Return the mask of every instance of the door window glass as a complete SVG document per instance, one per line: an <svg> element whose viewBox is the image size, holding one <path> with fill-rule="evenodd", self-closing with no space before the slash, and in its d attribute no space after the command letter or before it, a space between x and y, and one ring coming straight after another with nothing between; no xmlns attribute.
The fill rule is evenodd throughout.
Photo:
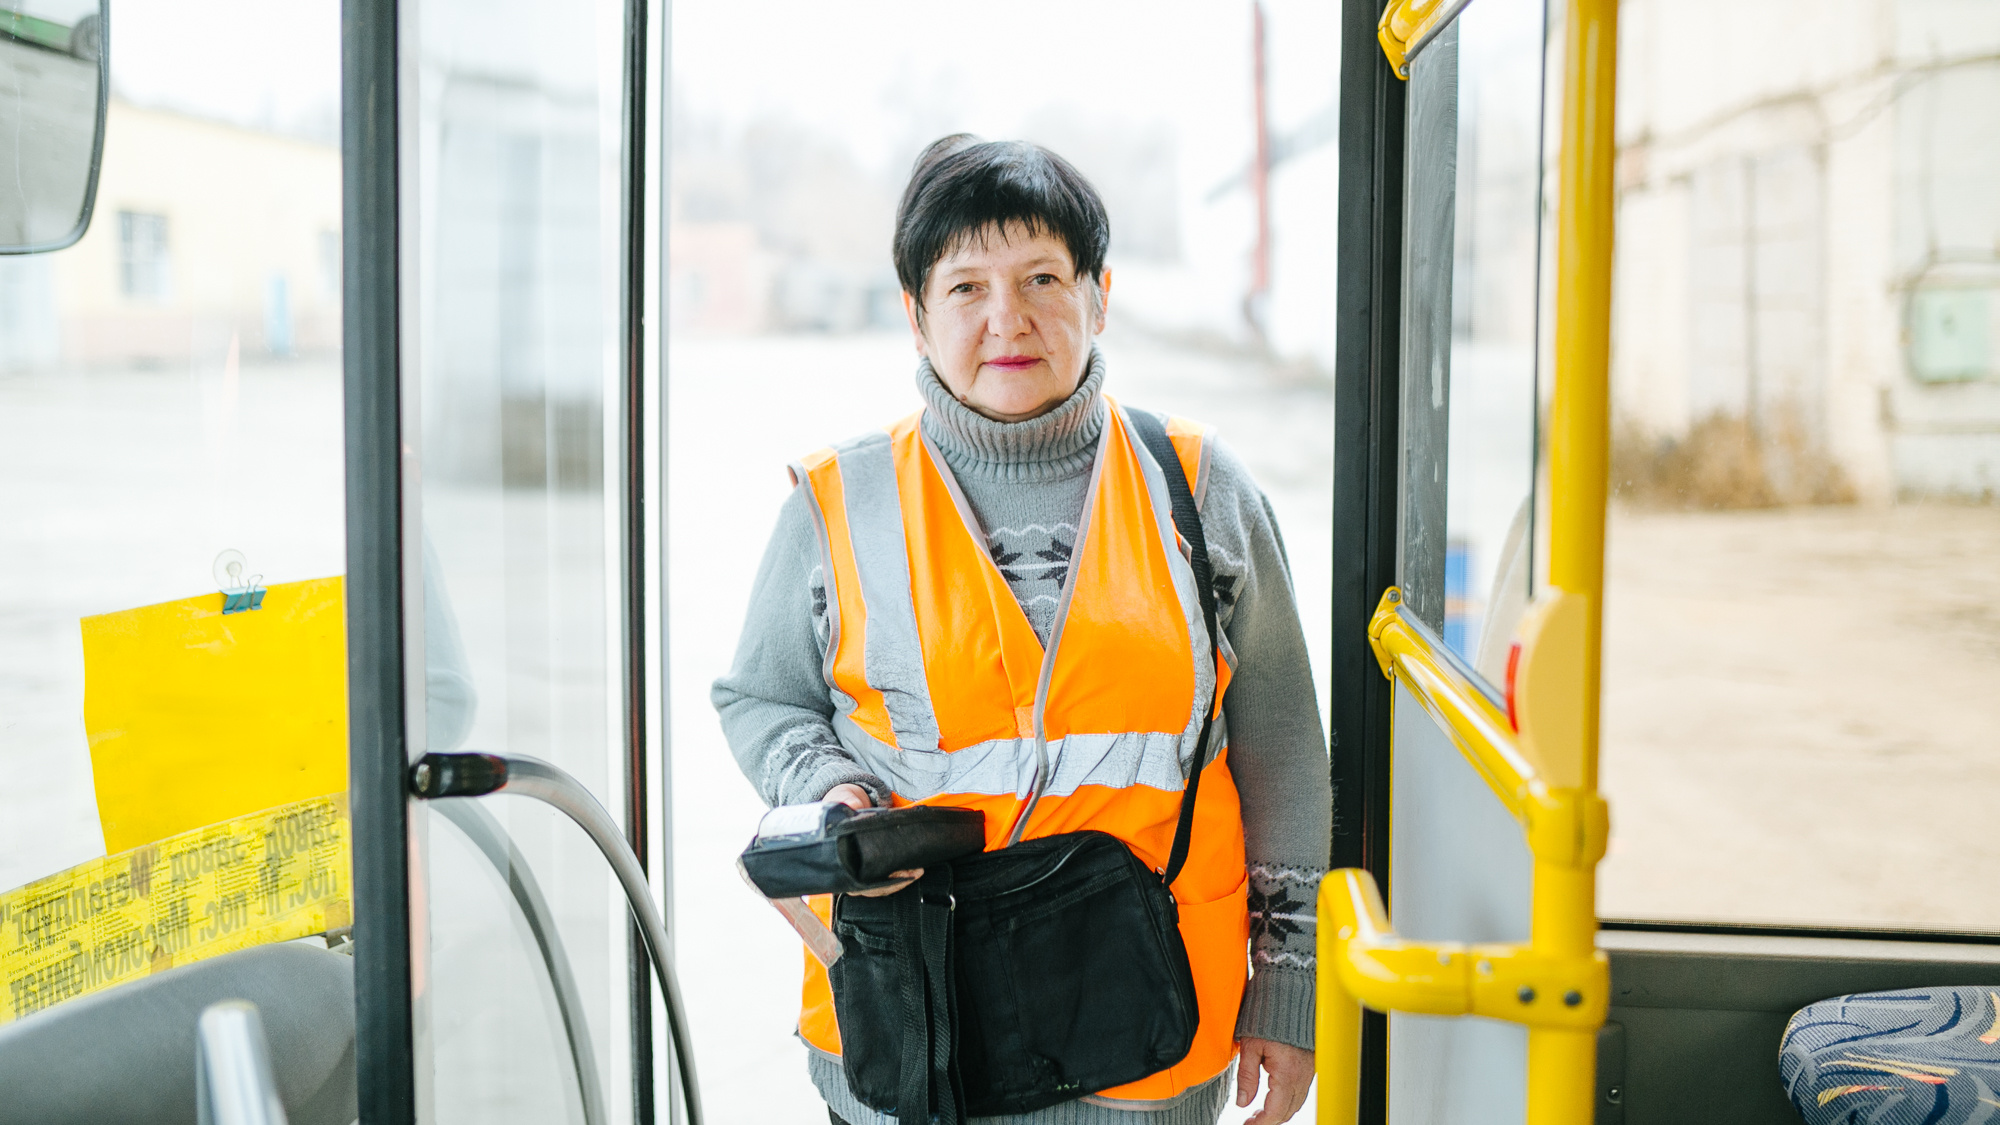
<svg viewBox="0 0 2000 1125"><path fill-rule="evenodd" d="M1541 0L1484 0L1468 8L1419 58L1409 83L1403 322L1403 533L1400 575L1410 609L1440 634L1447 647L1495 685L1503 682L1508 649L1532 586L1538 336L1543 226L1545 13Z"/></svg>
<svg viewBox="0 0 2000 1125"><path fill-rule="evenodd" d="M1444 29L1411 64L1406 94L1401 366L1398 582L1405 610L1437 633L1447 656L1496 685L1504 683L1508 646L1530 590L1535 450L1537 283L1541 236L1543 6L1540 0L1480 0ZM1399 687L1393 717L1388 892L1397 932L1416 940L1521 941L1528 935L1530 867L1519 826L1414 695ZM1394 1013L1389 1016L1388 1120L1401 1123L1469 1117L1519 1121L1528 1037L1521 1029L1491 1022Z"/></svg>
<svg viewBox="0 0 2000 1125"><path fill-rule="evenodd" d="M619 333L624 5L607 0L574 8L553 22L536 6L482 2L422 4L403 131L416 140L404 190L414 193L414 223L405 229L403 285L417 312L403 342L403 380L418 387L403 431L416 448L422 471L404 482L420 514L405 548L422 574L422 613L406 617L406 637L425 667L414 753L468 751L539 757L576 776L607 809L626 809L621 679L620 444L605 437L618 423ZM413 804L413 845L422 861L413 911L420 1118L437 1122L630 1121L633 1094L626 910L607 865L585 835L549 806L507 795Z"/></svg>
<svg viewBox="0 0 2000 1125"><path fill-rule="evenodd" d="M1756 4L1732 9L1733 31L1719 40L1699 7L1647 0L1621 8L1619 204L1613 362L1615 430L1606 606L1603 778L1615 814L1600 903L1606 916L1994 930L2000 918L1982 812L2000 796L1991 762L2000 698L2000 364L1991 331L2000 267L2000 62L2000 25L1955 20L1937 5L1891 4L1875 20L1842 20L1815 9ZM1755 62L1729 51L1755 42Z"/></svg>
<svg viewBox="0 0 2000 1125"><path fill-rule="evenodd" d="M79 242L61 251L0 259L0 977L0 1019L17 1045L76 1010L67 1003L193 967L207 974L189 996L272 998L234 970L269 943L297 939L325 959L349 930L342 571L344 566L340 291L316 286L321 235L342 225L337 4L249 5L120 5L93 222ZM32 42L97 43L97 4L53 3L14 18L4 65L11 74ZM109 1054L75 1076L100 1093L135 1073L128 1058ZM158 1010L96 1009L144 1027ZM309 1081L352 1083L352 1068L337 1068ZM311 1090L305 1077L280 1073L287 1090ZM0 128L13 128L21 106L0 108ZM184 1040L191 1028L160 1026L158 1038ZM352 1089L331 1091L327 1105L352 1104Z"/></svg>

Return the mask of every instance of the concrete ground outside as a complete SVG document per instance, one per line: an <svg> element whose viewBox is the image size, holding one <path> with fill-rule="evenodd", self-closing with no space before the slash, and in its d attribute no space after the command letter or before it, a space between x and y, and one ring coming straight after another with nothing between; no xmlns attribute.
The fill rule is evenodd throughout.
<svg viewBox="0 0 2000 1125"><path fill-rule="evenodd" d="M2000 930L2000 840L1991 813L2000 803L2000 506L1918 505L1884 508L1850 506L1705 513L1614 511L1609 538L1602 774L1613 817L1612 848L1601 870L1600 912L1609 916Z"/></svg>

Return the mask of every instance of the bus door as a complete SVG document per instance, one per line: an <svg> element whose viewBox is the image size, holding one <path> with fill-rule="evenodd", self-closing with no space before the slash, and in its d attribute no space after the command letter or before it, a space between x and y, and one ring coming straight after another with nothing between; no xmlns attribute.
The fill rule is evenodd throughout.
<svg viewBox="0 0 2000 1125"><path fill-rule="evenodd" d="M664 850L649 830L662 804L650 622L658 399L644 394L645 326L658 268L645 232L659 23L642 0L548 11L523 4L312 4L252 12L184 4L169 20L91 0L0 3L0 370L0 481L9 531L0 650L0 1072L0 1121L196 1120L283 1111L294 1122L571 1121L586 1125L656 1120L654 1022L677 1009L660 913Z"/></svg>
<svg viewBox="0 0 2000 1125"><path fill-rule="evenodd" d="M386 1L346 6L347 495L361 1119L372 1122L647 1122L677 1115L654 1078L661 993L647 960L666 951L634 922L664 898L661 761L656 616L657 399L646 376L658 260L647 218L661 117L647 99L662 23L644 0L569 5ZM606 862L627 847L653 874Z"/></svg>
<svg viewBox="0 0 2000 1125"><path fill-rule="evenodd" d="M1591 736L1603 525L1604 334L1608 264L1608 116L1616 15L1612 4L1485 0L1474 3L1391 3L1365 56L1349 43L1344 110L1376 129L1344 146L1357 175L1343 184L1343 209L1355 213L1362 174L1372 174L1373 245L1342 246L1356 285L1372 294L1371 349L1347 356L1341 376L1384 454L1340 492L1381 527L1355 571L1371 579L1337 591L1336 628L1361 626L1379 701L1373 716L1336 706L1336 768L1355 789L1320 904L1320 1119L1434 1123L1473 1121L1583 1122L1590 1115L1596 1034L1608 1001L1607 962L1594 949L1594 870L1607 834ZM1361 638L1335 637L1351 654ZM1365 626L1354 620L1371 591Z"/></svg>

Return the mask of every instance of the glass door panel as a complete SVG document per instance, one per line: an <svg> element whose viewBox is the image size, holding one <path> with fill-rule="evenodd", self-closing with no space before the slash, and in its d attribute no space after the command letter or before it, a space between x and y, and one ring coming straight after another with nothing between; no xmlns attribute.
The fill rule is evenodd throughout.
<svg viewBox="0 0 2000 1125"><path fill-rule="evenodd" d="M405 439L419 450L420 470L405 486L419 517L406 525L406 572L421 571L422 612L405 615L409 649L423 653L423 692L410 702L412 753L470 751L543 758L578 778L607 809L626 808L619 620L626 577L620 559L619 411L622 127L624 5L609 0L570 9L556 21L535 5L446 2L418 5L403 131L415 172L406 171L405 300L416 312L404 341ZM633 1111L626 907L606 864L582 833L545 805L504 795L413 805L412 842L421 866L412 910L419 1118L439 1122L625 1122Z"/></svg>
<svg viewBox="0 0 2000 1125"><path fill-rule="evenodd" d="M1531 591L1535 465L1538 275L1541 246L1542 111L1545 16L1541 0L1485 0L1467 7L1413 62L1407 88L1398 573L1402 611L1439 655L1497 701L1505 683L1508 648ZM1398 936L1421 942L1519 942L1528 938L1532 862L1520 825L1417 696L1399 683L1392 715L1388 906ZM1395 1125L1523 1120L1528 1031L1495 1020L1389 1015L1388 1113Z"/></svg>
<svg viewBox="0 0 2000 1125"><path fill-rule="evenodd" d="M1543 234L1545 12L1541 0L1485 0L1467 9L1418 59L1410 78L1403 344L1404 534L1400 574L1411 608L1492 685L1502 685L1509 646L1533 585L1538 343Z"/></svg>
<svg viewBox="0 0 2000 1125"><path fill-rule="evenodd" d="M1443 639L1491 684L1501 686L1513 633L1533 589L1534 503L1537 450L1538 333L1546 226L1543 222L1544 120L1545 17L1543 0L1481 0L1460 16L1458 126L1451 307L1450 407Z"/></svg>
<svg viewBox="0 0 2000 1125"><path fill-rule="evenodd" d="M194 1022L209 1002L240 996L263 1008L279 1086L296 1123L354 1117L351 928L343 610L340 42L337 4L124 6L65 0L9 6L0 50L0 131L57 120L38 96L89 96L103 45L115 42L93 221L74 246L0 260L0 1057L7 1112L23 1120L109 1119L158 1098L163 1075L191 1079ZM49 1067L48 1042L102 1044L90 1066ZM304 1005L317 1015L302 1039L281 1013ZM13 1068L40 1048L44 1061L31 1074Z"/></svg>

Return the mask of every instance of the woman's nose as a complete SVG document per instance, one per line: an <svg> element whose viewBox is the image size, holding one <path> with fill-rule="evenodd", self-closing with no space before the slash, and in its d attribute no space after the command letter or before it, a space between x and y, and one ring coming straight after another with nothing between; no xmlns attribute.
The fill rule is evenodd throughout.
<svg viewBox="0 0 2000 1125"><path fill-rule="evenodd" d="M988 316L988 329L990 333L1005 339L1015 338L1029 333L1032 327L1025 301L1019 294L1004 290L996 295Z"/></svg>

